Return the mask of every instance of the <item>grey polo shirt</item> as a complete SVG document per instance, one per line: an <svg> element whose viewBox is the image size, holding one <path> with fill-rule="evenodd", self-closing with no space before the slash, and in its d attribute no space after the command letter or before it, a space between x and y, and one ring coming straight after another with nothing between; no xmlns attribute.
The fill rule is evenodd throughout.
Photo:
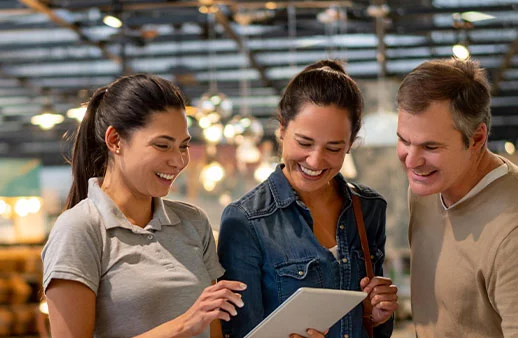
<svg viewBox="0 0 518 338"><path fill-rule="evenodd" d="M43 286L45 291L52 279L66 279L80 282L91 288L96 295L96 314L95 337L130 337L147 331L182 314L194 303L205 287L225 272L218 261L211 227L205 214L197 207L184 203L153 198L154 207L153 218L147 226L143 228L131 224L113 202L101 189L95 177L89 180L88 197L58 217L42 253L44 267ZM198 337L210 337L208 330Z"/></svg>

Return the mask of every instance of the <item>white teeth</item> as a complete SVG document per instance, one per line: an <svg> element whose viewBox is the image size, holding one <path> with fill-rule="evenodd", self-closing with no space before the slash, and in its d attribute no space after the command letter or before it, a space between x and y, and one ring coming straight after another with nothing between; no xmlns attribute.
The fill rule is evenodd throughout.
<svg viewBox="0 0 518 338"><path fill-rule="evenodd" d="M427 172L419 172L413 171L416 175L421 176L428 176L433 173L433 171Z"/></svg>
<svg viewBox="0 0 518 338"><path fill-rule="evenodd" d="M176 175L169 175L161 173L156 173L156 175L164 179L168 180L172 180L175 176Z"/></svg>
<svg viewBox="0 0 518 338"><path fill-rule="evenodd" d="M302 166L300 166L301 170L306 174L310 176L316 176L320 175L323 171L324 170L319 170L317 171L308 169Z"/></svg>

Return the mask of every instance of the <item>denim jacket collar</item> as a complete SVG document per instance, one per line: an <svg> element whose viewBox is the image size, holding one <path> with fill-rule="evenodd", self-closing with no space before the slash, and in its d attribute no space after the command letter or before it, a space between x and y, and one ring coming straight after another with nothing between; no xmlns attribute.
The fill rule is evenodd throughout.
<svg viewBox="0 0 518 338"><path fill-rule="evenodd" d="M290 205L291 203L299 201L303 204L295 191L282 171L285 165L281 163L276 168L274 172L268 177L268 183L276 204L277 208L284 208ZM344 206L346 209L351 203L351 193L344 178L340 172L334 178L338 180L340 189L343 190L343 196L345 197Z"/></svg>

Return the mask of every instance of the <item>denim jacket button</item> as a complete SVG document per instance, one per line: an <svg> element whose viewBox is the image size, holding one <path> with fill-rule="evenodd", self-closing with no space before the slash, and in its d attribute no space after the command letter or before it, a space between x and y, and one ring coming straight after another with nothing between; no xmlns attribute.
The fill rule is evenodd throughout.
<svg viewBox="0 0 518 338"><path fill-rule="evenodd" d="M304 271L300 270L299 269L298 273L300 276L304 275Z"/></svg>
<svg viewBox="0 0 518 338"><path fill-rule="evenodd" d="M345 333L344 338L349 338L349 336L350 335L346 334Z"/></svg>
<svg viewBox="0 0 518 338"><path fill-rule="evenodd" d="M346 258L342 258L342 262L345 263L347 263L347 259Z"/></svg>
<svg viewBox="0 0 518 338"><path fill-rule="evenodd" d="M345 227L342 223L339 227L342 231Z"/></svg>

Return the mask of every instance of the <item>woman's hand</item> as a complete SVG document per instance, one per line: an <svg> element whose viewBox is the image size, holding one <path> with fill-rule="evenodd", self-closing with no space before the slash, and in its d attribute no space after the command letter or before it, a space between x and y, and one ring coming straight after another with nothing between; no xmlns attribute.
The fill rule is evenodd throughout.
<svg viewBox="0 0 518 338"><path fill-rule="evenodd" d="M324 338L325 334L327 334L328 330L323 333L313 329L307 329L306 331L307 333L307 337L312 338ZM297 334L290 334L290 338L306 338Z"/></svg>
<svg viewBox="0 0 518 338"><path fill-rule="evenodd" d="M240 308L244 305L240 294L232 291L241 291L246 289L246 284L235 281L222 280L204 289L202 293L193 305L183 314L174 320L174 325L178 325L182 328L181 332L186 333L179 335L187 337L196 336L203 332L213 320L219 319L229 321L231 316L237 315L236 306Z"/></svg>
<svg viewBox="0 0 518 338"><path fill-rule="evenodd" d="M389 320L398 307L397 287L392 284L392 280L389 278L375 276L371 281L367 276L360 281L360 286L363 291L367 292L372 306L372 318L374 326L380 325Z"/></svg>

